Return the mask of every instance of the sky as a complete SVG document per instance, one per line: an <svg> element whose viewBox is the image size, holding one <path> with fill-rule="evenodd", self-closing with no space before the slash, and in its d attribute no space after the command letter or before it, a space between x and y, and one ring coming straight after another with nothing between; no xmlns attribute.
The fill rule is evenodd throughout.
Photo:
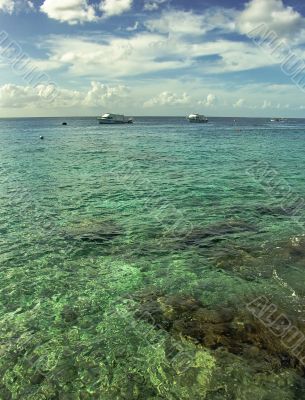
<svg viewBox="0 0 305 400"><path fill-rule="evenodd" d="M195 112L210 116L287 117L305 117L305 3L300 0L233 0L11 0L0 0L0 117L49 116L96 116L106 112L123 113L130 116L145 115L186 115Z"/></svg>

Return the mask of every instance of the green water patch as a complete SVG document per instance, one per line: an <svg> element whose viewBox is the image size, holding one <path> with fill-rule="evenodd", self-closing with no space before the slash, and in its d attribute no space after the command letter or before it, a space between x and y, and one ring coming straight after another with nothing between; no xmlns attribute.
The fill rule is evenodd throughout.
<svg viewBox="0 0 305 400"><path fill-rule="evenodd" d="M0 343L1 353L0 373L2 377L0 389L1 398L6 399L22 398L32 399L67 398L83 395L86 399L95 393L91 387L95 387L97 393L107 393L107 385L102 389L96 389L96 369L101 380L107 378L103 375L106 370L111 375L112 366L107 360L107 352L104 346L104 338L97 332L100 324L107 328L106 313L113 301L139 288L142 282L140 272L137 266L125 263L109 258L99 258L71 263L66 261L56 266L53 259L46 258L19 269L12 269L1 276L3 284L1 292L1 339ZM124 332L117 332L122 338L126 336ZM109 365L103 369L102 363ZM113 325L110 331L114 334Z"/></svg>

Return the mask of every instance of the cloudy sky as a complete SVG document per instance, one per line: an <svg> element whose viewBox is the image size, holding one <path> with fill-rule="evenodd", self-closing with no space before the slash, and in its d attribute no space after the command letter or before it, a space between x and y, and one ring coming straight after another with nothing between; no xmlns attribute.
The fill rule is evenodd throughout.
<svg viewBox="0 0 305 400"><path fill-rule="evenodd" d="M247 2L240 0L10 0L0 0L0 117L25 116L97 115L107 111L119 112L134 115L185 115L191 112L198 112L213 116L272 116L305 117L305 26L305 3L298 0L252 0Z"/></svg>

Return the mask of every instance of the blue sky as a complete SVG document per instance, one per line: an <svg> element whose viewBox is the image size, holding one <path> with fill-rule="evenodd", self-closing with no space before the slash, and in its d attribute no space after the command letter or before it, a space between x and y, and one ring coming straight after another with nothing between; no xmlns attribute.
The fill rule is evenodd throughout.
<svg viewBox="0 0 305 400"><path fill-rule="evenodd" d="M205 0L38 0L0 0L0 117L26 116L97 115L107 111L136 115L185 115L195 111L212 116L272 116L305 117L305 33L305 5L299 1L265 0L236 1L224 0L209 1Z"/></svg>

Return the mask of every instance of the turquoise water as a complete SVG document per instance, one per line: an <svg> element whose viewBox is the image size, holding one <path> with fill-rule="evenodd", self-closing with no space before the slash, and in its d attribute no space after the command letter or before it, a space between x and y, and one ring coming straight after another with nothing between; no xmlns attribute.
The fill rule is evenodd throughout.
<svg viewBox="0 0 305 400"><path fill-rule="evenodd" d="M212 119L208 125L190 125L182 118L138 118L133 126L99 126L94 118L67 118L68 126L61 126L62 119L47 119L0 120L0 256L1 262L0 297L0 399L248 399L305 399L304 370L300 354L295 354L261 317L254 316L248 303L264 295L300 334L304 332L305 252L304 202L305 196L305 121L289 121L279 124L263 120L239 119Z"/></svg>

